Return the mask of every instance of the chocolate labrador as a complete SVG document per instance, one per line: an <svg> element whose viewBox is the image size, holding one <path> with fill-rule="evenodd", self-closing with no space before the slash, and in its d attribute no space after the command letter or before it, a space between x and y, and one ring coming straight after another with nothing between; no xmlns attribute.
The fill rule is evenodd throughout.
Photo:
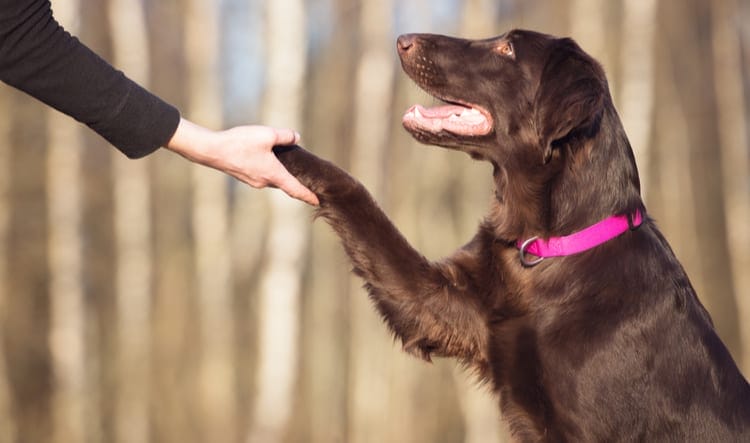
<svg viewBox="0 0 750 443"><path fill-rule="evenodd" d="M396 47L405 73L443 104L434 107L412 106L403 117L403 126L420 142L458 150L494 165L495 198L475 237L448 258L431 262L409 245L359 182L335 166L298 147L275 150L288 170L320 197L319 213L335 230L378 310L407 352L429 361L432 356L455 357L492 385L515 440L525 442L605 442L618 441L729 442L750 441L750 388L717 334L678 260L644 207L632 150L611 99L602 67L572 40L518 29L498 37L484 40L468 40L436 35L402 35Z"/></svg>

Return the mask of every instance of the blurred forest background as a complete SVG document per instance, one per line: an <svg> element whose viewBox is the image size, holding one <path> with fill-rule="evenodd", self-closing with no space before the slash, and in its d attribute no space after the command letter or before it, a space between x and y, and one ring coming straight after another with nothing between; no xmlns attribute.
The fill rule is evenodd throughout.
<svg viewBox="0 0 750 443"><path fill-rule="evenodd" d="M494 399L450 360L426 364L403 354L375 313L330 229L322 222L311 223L311 209L274 190L256 191L164 150L138 161L129 161L87 129L3 84L0 97L0 442L506 442ZM418 145L401 128L400 117L411 103L432 101L400 72L394 37L404 32L434 32L474 38L494 36L517 26L574 38L606 67L615 101L636 152L649 211L668 237L744 373L750 373L750 9L746 0L144 0L54 0L52 9L66 28L132 78L179 107L184 116L213 129L255 123L298 128L306 148L341 165L364 182L410 241L429 258L441 258L470 238L489 204L491 169L456 152Z"/></svg>

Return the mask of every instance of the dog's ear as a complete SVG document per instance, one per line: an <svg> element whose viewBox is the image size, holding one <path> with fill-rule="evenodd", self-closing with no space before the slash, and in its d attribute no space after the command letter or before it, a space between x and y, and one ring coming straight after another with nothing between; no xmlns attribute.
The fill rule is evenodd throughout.
<svg viewBox="0 0 750 443"><path fill-rule="evenodd" d="M583 52L572 39L559 39L555 47L550 53L544 66L535 100L535 123L544 163L550 162L555 142L564 139L575 132L583 131L596 125L600 120L607 94L606 78L602 69L597 62Z"/></svg>

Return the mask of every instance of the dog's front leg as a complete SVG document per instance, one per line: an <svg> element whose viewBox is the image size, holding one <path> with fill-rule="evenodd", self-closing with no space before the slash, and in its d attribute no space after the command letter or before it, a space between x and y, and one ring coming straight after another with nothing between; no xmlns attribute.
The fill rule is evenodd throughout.
<svg viewBox="0 0 750 443"><path fill-rule="evenodd" d="M486 362L486 327L471 270L473 253L471 244L457 252L454 257L439 263L431 263L411 247L374 201L364 186L338 167L296 146L275 149L276 155L288 170L317 195L320 201L318 212L335 230L354 266L354 272L365 280L365 286L392 330L402 340L405 350L429 361L431 354L456 357L468 363L483 366Z"/></svg>

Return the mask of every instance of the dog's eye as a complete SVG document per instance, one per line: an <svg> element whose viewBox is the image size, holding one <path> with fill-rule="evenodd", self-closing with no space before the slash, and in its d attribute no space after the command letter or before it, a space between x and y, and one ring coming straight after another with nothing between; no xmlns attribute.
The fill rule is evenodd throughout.
<svg viewBox="0 0 750 443"><path fill-rule="evenodd" d="M515 55L513 47L511 43L507 41L504 42L503 42L496 48L496 52L504 56L513 58Z"/></svg>

